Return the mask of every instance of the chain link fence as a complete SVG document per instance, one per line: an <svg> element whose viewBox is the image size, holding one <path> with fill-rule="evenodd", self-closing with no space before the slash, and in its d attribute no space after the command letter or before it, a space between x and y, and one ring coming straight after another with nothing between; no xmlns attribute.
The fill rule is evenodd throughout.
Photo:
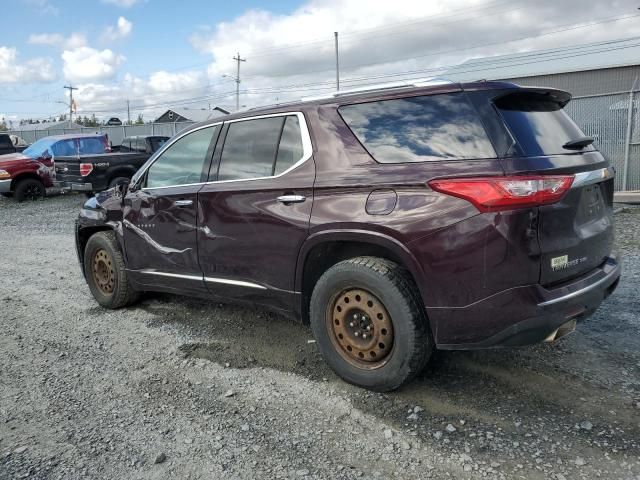
<svg viewBox="0 0 640 480"><path fill-rule="evenodd" d="M580 97L574 97L565 109L586 135L594 137L596 146L605 157L609 160L616 170L615 189L619 191L628 190L640 190L640 108L640 96L638 91L622 93Z"/></svg>
<svg viewBox="0 0 640 480"><path fill-rule="evenodd" d="M595 138L595 145L616 169L615 189L619 191L628 190L640 190L640 91L576 97L567 105L566 111L587 135ZM194 122L180 122L178 123L156 123L142 125L86 127L73 129L39 130L20 129L9 132L20 136L30 143L40 138L51 135L71 133L106 133L113 145L119 145L125 137L135 135L154 135L173 136Z"/></svg>
<svg viewBox="0 0 640 480"><path fill-rule="evenodd" d="M194 123L189 121L184 122L164 123L154 123L139 125L105 126L91 127L69 128L64 129L54 128L50 129L42 128L35 130L30 130L28 124L19 129L15 129L8 132L22 137L28 144L32 143L41 138L53 135L84 133L96 133L107 134L112 145L120 145L123 139L126 137L137 135L155 135L171 137Z"/></svg>

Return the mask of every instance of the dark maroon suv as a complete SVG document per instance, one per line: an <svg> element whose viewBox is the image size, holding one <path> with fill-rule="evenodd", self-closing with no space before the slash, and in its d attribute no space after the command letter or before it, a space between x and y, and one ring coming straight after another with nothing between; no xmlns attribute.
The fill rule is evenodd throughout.
<svg viewBox="0 0 640 480"><path fill-rule="evenodd" d="M617 286L621 267L612 252L613 169L562 109L571 98L566 92L544 88L523 88L509 83L481 82L380 88L239 113L194 126L171 139L137 173L130 184L99 194L84 205L77 223L77 246L80 262L92 294L101 305L113 309L133 303L142 291L162 291L261 306L310 323L320 351L334 370L348 382L379 391L395 389L421 370L435 349L467 349L525 345L559 338L575 329L576 321L591 314Z"/></svg>

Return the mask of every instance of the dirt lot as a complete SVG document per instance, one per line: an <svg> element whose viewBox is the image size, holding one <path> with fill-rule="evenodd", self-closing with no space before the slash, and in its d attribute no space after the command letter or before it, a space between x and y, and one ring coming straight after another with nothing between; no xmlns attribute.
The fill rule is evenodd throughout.
<svg viewBox="0 0 640 480"><path fill-rule="evenodd" d="M93 301L77 266L72 231L74 218L84 198L72 194L26 205L0 198L0 432L0 478L102 479L211 478L482 478L570 479L577 478L640 479L640 208L616 215L619 252L624 255L625 276L616 293L574 334L556 344L512 350L438 353L422 376L405 389L391 394L374 394L343 383L326 367L311 340L311 329L259 311L164 295L147 296L138 307L114 312L101 309Z"/></svg>

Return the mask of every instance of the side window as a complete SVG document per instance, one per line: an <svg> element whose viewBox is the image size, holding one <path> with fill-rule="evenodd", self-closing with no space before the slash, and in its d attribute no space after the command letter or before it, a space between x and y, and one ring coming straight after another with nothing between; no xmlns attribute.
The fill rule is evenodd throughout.
<svg viewBox="0 0 640 480"><path fill-rule="evenodd" d="M293 115L288 117L287 115L281 137L276 160L274 175L280 174L292 166L297 162L302 159L304 153L301 132L298 117Z"/></svg>
<svg viewBox="0 0 640 480"><path fill-rule="evenodd" d="M200 182L204 164L207 159L207 155L212 140L217 132L218 126L211 126L188 134L178 140L165 150L149 168L147 171L146 188L153 188L194 183Z"/></svg>
<svg viewBox="0 0 640 480"><path fill-rule="evenodd" d="M98 154L105 153L105 148L103 142L99 138L91 137L86 138L79 138L79 153L83 155L92 154Z"/></svg>
<svg viewBox="0 0 640 480"><path fill-rule="evenodd" d="M69 139L67 140L61 140L54 143L51 147L52 154L55 156L73 156L77 155L76 139Z"/></svg>
<svg viewBox="0 0 640 480"><path fill-rule="evenodd" d="M358 139L379 163L400 163L458 159L492 158L496 156L478 115L463 93L453 93L414 97L351 105L340 107L339 111L345 121Z"/></svg>
<svg viewBox="0 0 640 480"><path fill-rule="evenodd" d="M11 148L13 145L12 141L11 143L11 138L7 135L0 135L0 148Z"/></svg>
<svg viewBox="0 0 640 480"><path fill-rule="evenodd" d="M267 177L272 175L275 160L280 136L285 116L273 117L235 122L230 124L226 137L223 149L218 172L218 180L248 179L252 178Z"/></svg>

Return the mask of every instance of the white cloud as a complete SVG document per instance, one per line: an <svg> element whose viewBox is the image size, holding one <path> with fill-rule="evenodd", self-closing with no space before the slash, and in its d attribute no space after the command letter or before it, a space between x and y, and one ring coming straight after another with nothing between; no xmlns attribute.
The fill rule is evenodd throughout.
<svg viewBox="0 0 640 480"><path fill-rule="evenodd" d="M116 6L123 8L129 8L133 6L138 3L142 3L142 0L102 0L102 3L115 5Z"/></svg>
<svg viewBox="0 0 640 480"><path fill-rule="evenodd" d="M117 24L114 26L108 26L105 30L101 38L104 43L120 40L125 38L129 36L132 30L133 24L128 20L124 17L120 16L117 21Z"/></svg>
<svg viewBox="0 0 640 480"><path fill-rule="evenodd" d="M35 11L42 15L52 15L57 16L59 13L59 9L55 6L48 1L50 0L23 0L26 4L32 7L34 11Z"/></svg>
<svg viewBox="0 0 640 480"><path fill-rule="evenodd" d="M47 45L54 46L65 49L75 49L84 46L86 46L87 42L86 36L82 33L77 32L73 32L69 37L65 37L61 34L57 33L32 34L29 36L28 43L39 45Z"/></svg>
<svg viewBox="0 0 640 480"><path fill-rule="evenodd" d="M51 61L45 58L36 58L20 63L18 60L18 54L16 49L11 47L0 46L0 84L5 83L43 83L55 80L56 76Z"/></svg>
<svg viewBox="0 0 640 480"><path fill-rule="evenodd" d="M232 58L238 51L248 61L241 65L242 89L263 89L263 93L244 96L243 103L255 104L304 96L334 90L334 54L333 31L340 31L340 62L343 89L355 85L357 78L362 83L377 75L411 71L457 64L470 58L556 47L634 35L637 18L615 23L598 25L535 38L540 33L578 22L591 22L635 11L635 5L629 0L619 0L613 5L600 2L584 2L580 0L542 0L535 2L496 3L490 0L400 0L393 2L362 0L308 0L306 4L286 15L276 14L263 10L251 10L229 21L220 23L193 35L190 39L194 48L213 57L208 69L212 82L223 74L234 75L236 66ZM288 92L277 92L275 86L327 82ZM534 38L513 42L509 40L526 36ZM421 74L427 77L443 73L435 71ZM568 22L566 12L573 12Z"/></svg>
<svg viewBox="0 0 640 480"><path fill-rule="evenodd" d="M109 79L114 77L118 68L125 59L125 57L116 53L109 49L99 50L89 47L84 46L71 50L65 50L62 54L62 58L64 62L63 70L65 78L70 81L79 83L96 81Z"/></svg>
<svg viewBox="0 0 640 480"><path fill-rule="evenodd" d="M73 93L78 105L78 114L85 115L90 115L95 112L98 117L105 117L122 115L126 114L126 99L130 100L131 112L132 116L143 112L145 119L152 119L158 116L168 108L164 104L169 101L178 104L186 100L206 95L211 91L205 71L190 71L178 73L159 71L144 79L127 74L121 82L111 85L106 85L98 83L88 83L79 85L79 90ZM188 108L199 108L208 107L206 99L199 102L186 104ZM219 103L211 102L214 106Z"/></svg>

